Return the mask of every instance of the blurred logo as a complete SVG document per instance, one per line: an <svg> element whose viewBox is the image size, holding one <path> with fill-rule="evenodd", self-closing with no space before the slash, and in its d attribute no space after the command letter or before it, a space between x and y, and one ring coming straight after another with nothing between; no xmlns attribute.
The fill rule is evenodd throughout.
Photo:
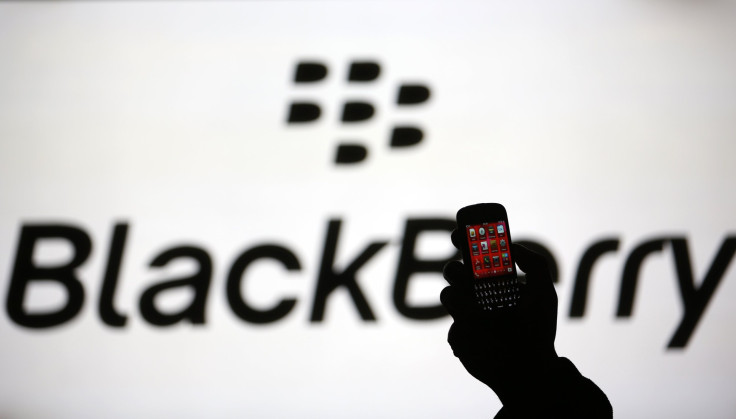
<svg viewBox="0 0 736 419"><path fill-rule="evenodd" d="M313 97L308 100L293 100L289 103L286 120L287 125L307 127L322 117L322 109L318 103L318 99L323 93L324 81L329 80L329 69L324 63L312 61L301 61L296 64L293 79L294 86L307 87L306 92ZM377 111L375 101L341 99L339 121L341 128L368 127ZM388 114L421 105L430 99L430 90L426 85L408 82L400 82L392 100L393 107ZM414 124L395 122L390 125L390 136L382 140L388 143L389 149L401 149L415 146L423 140L424 136L422 129ZM334 156L334 164L339 165L348 165L365 161L369 152L366 139L349 139L338 137L338 143ZM366 86L371 87L381 76L381 65L374 61L350 61L346 81L346 87Z"/></svg>
<svg viewBox="0 0 736 419"><path fill-rule="evenodd" d="M342 218L329 219L321 253L316 263L306 264L294 245L255 242L222 266L215 265L223 261L204 246L191 241L173 243L150 256L147 268L154 272L185 261L195 267L190 275L156 279L127 305L138 306L141 318L151 325L164 327L186 322L196 325L207 324L206 315L211 298L211 287L220 287L233 314L244 322L261 325L279 322L291 314L298 301L311 304L310 323L325 321L327 307L333 295L348 296L363 321L377 321L370 294L363 291L360 279L366 267L392 243L401 243L394 273L391 297L396 311L405 318L424 321L441 318L449 314L436 298L429 303L416 303L409 297L414 281L424 281L427 274L441 275L446 262L460 258L459 252L438 257L423 255L419 250L423 234L448 234L457 227L452 218L410 218L405 219L403 233L397 240L366 238L364 246L350 257L336 264L336 256L342 242ZM116 222L108 245L93 253L93 235L78 225L51 223L44 224L22 223L20 230L6 296L6 313L13 323L26 328L47 329L66 324L80 315L87 299L95 299L100 322L112 327L126 327L130 310L120 310L116 305L119 283L123 281L122 268L127 255L129 222ZM665 251L674 262L673 280L680 292L664 295L678 301L682 309L682 316L667 345L668 349L685 348L696 331L736 255L736 234L724 238L703 274L696 276L688 238L681 236L642 237L628 254L620 254L621 272L616 319L632 318L638 288L643 277L647 280L660 280L641 268L652 257L662 260L661 253ZM272 282L274 276L252 273L251 268L265 260L275 263L287 277L300 272L312 278L312 290L305 295L284 295L276 298L269 307L252 303L251 296L242 285L246 281ZM617 237L606 237L592 242L582 253L570 283L573 289L568 312L569 318L583 318L587 312L589 290L596 264L603 257L619 251L622 240ZM44 306L29 303L37 283L52 283L63 290L61 302ZM552 281L559 284L558 262L551 250L537 240L516 240L545 257ZM512 270L508 252L498 255L484 255L475 259L474 269ZM194 297L178 308L162 307L158 297L176 289L190 289ZM64 260L43 260L43 248L48 242L65 243L70 252ZM103 264L104 270L96 274L88 268L80 269L96 256ZM473 253L479 254L478 240L471 244ZM134 266L143 266L140 261L133 261ZM644 300L637 304L652 304Z"/></svg>

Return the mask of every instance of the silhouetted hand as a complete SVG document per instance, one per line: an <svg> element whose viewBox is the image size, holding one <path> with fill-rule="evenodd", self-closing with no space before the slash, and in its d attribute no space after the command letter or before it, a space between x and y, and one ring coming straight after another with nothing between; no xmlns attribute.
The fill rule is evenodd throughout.
<svg viewBox="0 0 736 419"><path fill-rule="evenodd" d="M512 244L513 257L518 266L527 276L519 278L521 283L521 303L515 307L484 311L475 300L471 274L460 261L449 262L444 269L444 276L451 285L442 290L440 300L454 319L448 335L448 341L455 355L472 376L489 386L498 396L504 406L495 418L612 418L611 405L603 392L591 381L581 375L569 360L557 356L554 345L557 319L557 295L544 257L522 246ZM452 235L453 244L458 247L459 238L454 231Z"/></svg>
<svg viewBox="0 0 736 419"><path fill-rule="evenodd" d="M511 249L519 268L526 273L526 280L522 278L520 306L483 312L473 296L472 277L459 260L445 265L444 276L451 285L441 292L441 301L455 320L449 331L448 340L455 354L470 374L493 389L505 405L513 402L517 395L516 386L522 386L529 391L533 385L529 382L537 380L557 358L554 346L557 314L557 296L544 257L514 243ZM457 243L456 233L453 233L453 243Z"/></svg>

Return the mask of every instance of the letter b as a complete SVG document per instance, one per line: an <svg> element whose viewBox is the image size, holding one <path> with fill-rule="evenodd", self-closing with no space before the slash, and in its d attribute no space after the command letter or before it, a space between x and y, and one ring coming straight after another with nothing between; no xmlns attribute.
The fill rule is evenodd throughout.
<svg viewBox="0 0 736 419"><path fill-rule="evenodd" d="M82 307L84 299L84 288L76 276L75 269L87 259L91 251L91 241L88 235L82 230L74 227L58 225L37 225L22 227L7 298L6 307L9 316L13 321L22 326L32 328L44 328L56 326L66 322L78 314ZM62 308L55 312L29 313L23 305L28 284L33 280L56 281L65 287L68 295L68 299ZM73 247L73 256L69 262L61 266L43 267L35 265L33 259L34 250L37 242L43 239L62 239L68 241Z"/></svg>
<svg viewBox="0 0 736 419"><path fill-rule="evenodd" d="M441 277L444 265L449 261L458 259L462 256L457 250L446 258L431 260L419 259L414 255L419 235L426 231L441 231L447 233L448 239L452 230L456 228L455 220L430 218L428 219L410 219L406 221L401 253L394 286L393 299L395 306L400 313L410 319L423 320L437 319L446 315L448 311L440 304L428 306L412 306L407 301L407 295L411 276L416 273L434 273Z"/></svg>

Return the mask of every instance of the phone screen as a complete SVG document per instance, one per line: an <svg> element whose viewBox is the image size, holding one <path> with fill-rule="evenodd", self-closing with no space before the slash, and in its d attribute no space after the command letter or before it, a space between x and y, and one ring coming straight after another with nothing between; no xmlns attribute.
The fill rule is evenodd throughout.
<svg viewBox="0 0 736 419"><path fill-rule="evenodd" d="M513 273L513 261L511 258L510 246L507 226L505 220L501 220L496 222L485 222L480 224L466 225L466 235L470 252L470 262L475 278L489 278L507 275Z"/></svg>

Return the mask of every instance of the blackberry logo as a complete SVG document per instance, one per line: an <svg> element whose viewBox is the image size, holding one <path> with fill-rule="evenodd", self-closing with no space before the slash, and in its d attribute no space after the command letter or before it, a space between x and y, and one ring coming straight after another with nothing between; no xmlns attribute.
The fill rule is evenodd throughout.
<svg viewBox="0 0 736 419"><path fill-rule="evenodd" d="M328 67L322 63L311 61L301 61L296 64L293 81L297 85L313 85L315 97L319 92L320 83L328 78ZM343 127L367 122L373 117L376 111L374 104L365 101L343 100L341 106L340 123ZM381 74L381 67L377 62L369 61L352 61L349 66L346 83L352 86L361 85L367 85L378 80ZM426 102L430 96L430 91L428 87L422 84L410 83L401 83L395 93L394 105L398 108L415 106ZM288 109L287 124L292 125L308 124L318 120L322 114L322 110L316 102L308 101L292 101ZM414 146L420 143L424 137L423 131L415 125L396 124L392 127L390 136L387 140L390 148L404 148ZM339 139L334 161L338 165L352 164L360 162L366 159L368 155L368 150L367 146L355 140L349 140Z"/></svg>

